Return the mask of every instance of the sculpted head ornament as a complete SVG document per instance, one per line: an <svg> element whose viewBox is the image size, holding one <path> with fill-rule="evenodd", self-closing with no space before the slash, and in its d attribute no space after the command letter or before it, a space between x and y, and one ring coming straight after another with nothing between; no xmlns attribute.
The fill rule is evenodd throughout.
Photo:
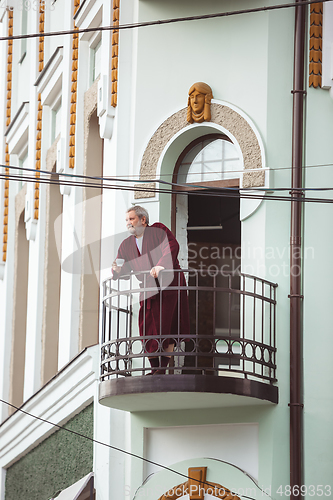
<svg viewBox="0 0 333 500"><path fill-rule="evenodd" d="M191 123L195 122L200 123L204 121L211 121L211 112L210 108L211 104L211 100L213 96L211 87L205 83L201 82L196 82L198 83L193 84L189 90L188 104L187 113L187 121Z"/></svg>

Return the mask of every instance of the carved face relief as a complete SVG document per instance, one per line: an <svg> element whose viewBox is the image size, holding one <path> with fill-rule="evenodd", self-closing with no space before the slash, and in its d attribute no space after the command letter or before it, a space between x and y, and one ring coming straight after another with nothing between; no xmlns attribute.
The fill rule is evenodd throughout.
<svg viewBox="0 0 333 500"><path fill-rule="evenodd" d="M200 114L202 113L204 109L205 99L205 95L200 92L196 90L194 90L190 96L190 104L192 109L196 115Z"/></svg>
<svg viewBox="0 0 333 500"><path fill-rule="evenodd" d="M211 99L213 98L212 91L210 86L203 82L197 82L189 88L188 98L187 121L190 123L197 122L195 123L200 123L204 121L211 121L211 114L210 110L211 104Z"/></svg>

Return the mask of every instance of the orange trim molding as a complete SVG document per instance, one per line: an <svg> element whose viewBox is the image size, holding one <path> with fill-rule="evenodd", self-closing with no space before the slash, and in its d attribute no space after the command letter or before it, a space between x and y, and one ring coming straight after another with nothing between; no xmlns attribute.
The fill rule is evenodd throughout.
<svg viewBox="0 0 333 500"><path fill-rule="evenodd" d="M310 5L310 42L309 47L310 51L309 58L309 87L313 86L314 88L321 87L322 83L322 35L323 13L323 2L318 2Z"/></svg>
<svg viewBox="0 0 333 500"><path fill-rule="evenodd" d="M72 75L71 82L72 80L71 89L70 119L69 156L69 167L73 169L75 165L75 142L76 120L77 87L78 60L78 52L79 42L78 33L74 33L72 37ZM80 0L74 0L74 17L80 5ZM76 31L77 28L74 23L74 28Z"/></svg>
<svg viewBox="0 0 333 500"><path fill-rule="evenodd" d="M36 180L35 184L34 205L34 220L39 220L39 192L40 186L39 182L41 165L41 146L42 124L42 112L43 110L41 102L41 95L39 92L37 100L37 115L36 138L36 144L35 167L36 170L35 175ZM45 0L39 0L39 33L44 33L45 11ZM44 67L44 37L39 37L39 64L38 68L40 74Z"/></svg>
<svg viewBox="0 0 333 500"><path fill-rule="evenodd" d="M118 62L119 40L119 30L115 28L112 32L112 41L111 70L111 83L112 81L111 90L111 107L117 107L117 98L118 76ZM120 0L113 0L113 27L119 27L120 13Z"/></svg>
<svg viewBox="0 0 333 500"><path fill-rule="evenodd" d="M12 60L13 40L8 40L7 49L7 87L6 110L6 127L10 126L11 118L11 102L12 80ZM3 225L3 245L2 262L6 262L7 254L8 221L9 192L9 179L7 177L4 184L4 202ZM9 10L8 13L8 36L13 36L13 11ZM9 174L10 157L9 152L8 144L6 142L5 147L5 173Z"/></svg>

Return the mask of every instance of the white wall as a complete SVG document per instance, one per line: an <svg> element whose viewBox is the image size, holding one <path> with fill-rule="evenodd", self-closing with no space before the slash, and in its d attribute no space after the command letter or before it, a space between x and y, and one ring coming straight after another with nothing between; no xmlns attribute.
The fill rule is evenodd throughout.
<svg viewBox="0 0 333 500"><path fill-rule="evenodd" d="M258 424L220 424L216 425L187 426L167 428L150 428L145 430L145 458L158 463L168 466L178 461L201 457L214 458L231 463L243 469L254 477L258 479L259 428ZM151 474L160 471L159 467L146 463L144 474L145 479Z"/></svg>

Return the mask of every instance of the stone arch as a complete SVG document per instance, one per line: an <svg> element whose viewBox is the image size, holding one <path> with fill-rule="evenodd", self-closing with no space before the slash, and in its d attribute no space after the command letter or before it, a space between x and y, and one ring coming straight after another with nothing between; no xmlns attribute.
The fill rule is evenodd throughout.
<svg viewBox="0 0 333 500"><path fill-rule="evenodd" d="M205 125L216 125L223 128L227 134L233 137L239 146L242 153L244 165L243 180L242 187L261 187L265 185L265 157L263 144L259 134L254 125L246 115L230 104L212 101L211 110L211 122L204 122ZM195 124L191 125L186 121L187 108L183 108L165 120L156 131L148 143L143 155L140 167L140 181L156 178L158 165L162 154L168 144L174 137L191 128L203 126L203 124ZM135 191L135 199L150 198L156 196L153 191L155 188L155 183L146 183L136 185L137 187L150 189L147 191Z"/></svg>

